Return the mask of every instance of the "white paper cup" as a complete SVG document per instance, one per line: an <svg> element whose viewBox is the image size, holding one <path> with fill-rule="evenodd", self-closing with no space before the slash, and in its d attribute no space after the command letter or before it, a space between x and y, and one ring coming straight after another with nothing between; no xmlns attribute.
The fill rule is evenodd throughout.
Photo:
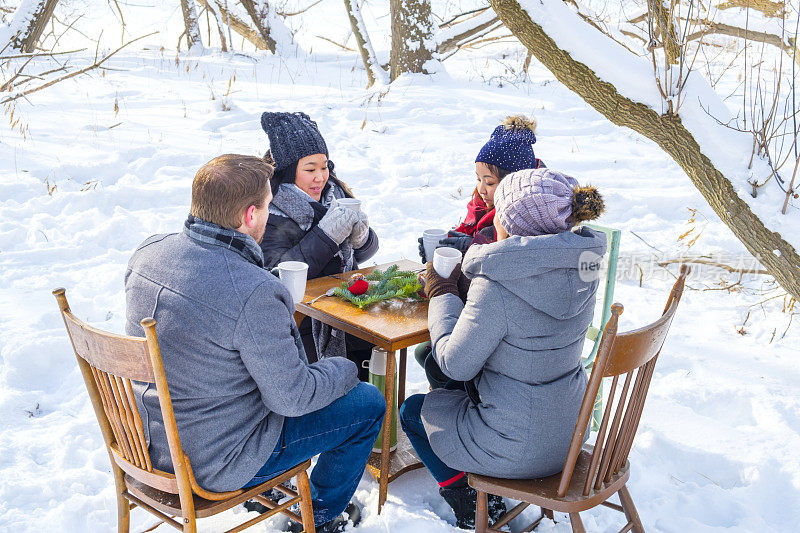
<svg viewBox="0 0 800 533"><path fill-rule="evenodd" d="M341 198L334 200L336 204L346 208L351 209L355 211L361 211L361 201L357 199L353 198Z"/></svg>
<svg viewBox="0 0 800 533"><path fill-rule="evenodd" d="M462 258L461 252L455 248L443 247L435 249L433 256L433 266L435 271L442 277L449 277L456 265L457 265L461 262Z"/></svg>
<svg viewBox="0 0 800 533"><path fill-rule="evenodd" d="M297 261L286 261L278 264L277 266L280 278L283 283L289 290L295 303L301 302L305 292L308 268L308 264Z"/></svg>
<svg viewBox="0 0 800 533"><path fill-rule="evenodd" d="M426 258L430 262L434 256L434 250L440 245L439 241L447 237L447 231L439 229L428 229L423 232L423 242Z"/></svg>

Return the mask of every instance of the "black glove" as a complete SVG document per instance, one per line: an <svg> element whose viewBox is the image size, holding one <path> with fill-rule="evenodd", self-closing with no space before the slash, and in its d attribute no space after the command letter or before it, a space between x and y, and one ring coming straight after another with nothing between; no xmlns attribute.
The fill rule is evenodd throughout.
<svg viewBox="0 0 800 533"><path fill-rule="evenodd" d="M448 232L448 237L439 241L441 245L457 249L463 254L465 253L473 241L473 237L464 233L452 230Z"/></svg>
<svg viewBox="0 0 800 533"><path fill-rule="evenodd" d="M424 264L428 262L426 255L423 241L423 237L419 237L418 240L419 245L418 249L422 264L423 263Z"/></svg>

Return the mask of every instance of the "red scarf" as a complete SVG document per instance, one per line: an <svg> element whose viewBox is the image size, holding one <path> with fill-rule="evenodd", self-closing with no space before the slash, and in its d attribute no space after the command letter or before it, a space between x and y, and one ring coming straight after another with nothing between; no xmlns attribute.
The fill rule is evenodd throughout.
<svg viewBox="0 0 800 533"><path fill-rule="evenodd" d="M474 236L476 232L487 227L493 226L493 221L495 213L495 208L489 210L486 204L477 192L473 196L472 200L467 204L467 215L464 220L455 230L469 235Z"/></svg>

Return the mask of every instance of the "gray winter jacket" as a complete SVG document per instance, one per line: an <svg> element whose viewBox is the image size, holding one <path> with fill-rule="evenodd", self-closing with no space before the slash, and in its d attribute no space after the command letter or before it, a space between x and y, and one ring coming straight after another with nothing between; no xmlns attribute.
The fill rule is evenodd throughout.
<svg viewBox="0 0 800 533"><path fill-rule="evenodd" d="M127 306L126 333L142 337L141 319L153 315L181 441L200 486L211 491L227 491L243 487L266 462L278 442L285 417L296 417L317 410L346 394L358 383L356 364L343 358L331 358L309 365L293 317L294 305L288 290L276 277L231 250L217 245L199 243L184 234L155 235L140 245L130 260L125 279ZM173 472L155 386L137 383L135 390L154 467Z"/></svg>
<svg viewBox="0 0 800 533"><path fill-rule="evenodd" d="M463 259L463 272L472 280L465 305L456 295L444 294L430 300L428 320L435 357L444 374L460 382L475 379L481 403L472 403L464 391L437 389L427 394L422 408L422 419L434 452L450 467L469 472L500 477L522 478L549 476L562 469L587 382L580 360L585 335L593 314L597 281L582 281L578 268L581 254L589 251L602 257L607 247L605 234L586 228L556 234L530 237L511 237L495 243L471 246Z"/></svg>

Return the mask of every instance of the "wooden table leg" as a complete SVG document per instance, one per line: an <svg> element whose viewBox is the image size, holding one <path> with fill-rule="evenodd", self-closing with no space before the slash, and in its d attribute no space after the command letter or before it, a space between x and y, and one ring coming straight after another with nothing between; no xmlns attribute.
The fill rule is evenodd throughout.
<svg viewBox="0 0 800 533"><path fill-rule="evenodd" d="M387 357L385 387L385 391L386 411L383 422L382 433L383 437L382 440L381 461L379 485L379 491L378 514L380 514L383 506L386 501L388 493L388 482L390 461L391 433L391 419L393 410L395 377L396 357L396 352L388 352Z"/></svg>
<svg viewBox="0 0 800 533"><path fill-rule="evenodd" d="M406 366L407 358L407 348L402 348L400 351L398 374L399 372L399 379L397 395L397 402L398 408L402 405L405 399Z"/></svg>

